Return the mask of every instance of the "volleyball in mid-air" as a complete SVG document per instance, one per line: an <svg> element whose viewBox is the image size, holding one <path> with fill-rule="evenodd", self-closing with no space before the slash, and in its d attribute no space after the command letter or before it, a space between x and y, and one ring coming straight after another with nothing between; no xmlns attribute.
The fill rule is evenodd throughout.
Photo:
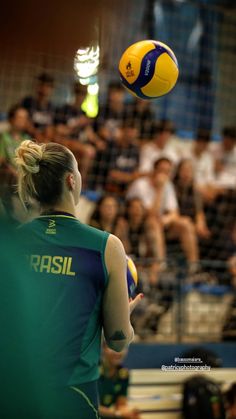
<svg viewBox="0 0 236 419"><path fill-rule="evenodd" d="M138 275L136 267L132 259L128 256L126 256L127 262L127 282L129 298L131 298L134 296L138 281Z"/></svg>
<svg viewBox="0 0 236 419"><path fill-rule="evenodd" d="M161 42L153 40L143 40L133 44L126 49L121 57L119 64L119 71L122 84L128 89L130 93L143 99L153 99L164 95L170 92L177 82L179 72L178 67L178 63L174 53L168 46Z"/></svg>

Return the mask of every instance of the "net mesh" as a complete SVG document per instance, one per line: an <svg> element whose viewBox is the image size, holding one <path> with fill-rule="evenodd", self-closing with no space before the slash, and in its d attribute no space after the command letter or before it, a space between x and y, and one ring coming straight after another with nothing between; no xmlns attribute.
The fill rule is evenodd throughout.
<svg viewBox="0 0 236 419"><path fill-rule="evenodd" d="M213 152L221 142L223 127L235 127L236 87L234 72L236 61L235 47L236 43L236 10L230 2L158 1L135 0L114 5L108 2L100 18L99 29L93 43L100 45L100 65L98 74L99 94L99 111L98 118L91 120L86 127L73 132L63 129L61 121L50 131L45 126L38 136L39 141L48 141L51 135L59 142L63 142L77 153L85 181L81 203L84 213L82 218L87 222L95 207L98 198L105 192L116 196L124 217L126 191L134 172L138 171L138 160L146 143L151 141L157 122L164 119L172 122L175 129L170 141L178 161L191 155L191 148L198 128L209 130L211 141L207 147L213 160L214 189L217 185L217 193L213 192L210 197L203 194L202 204L206 222L211 234L210 239L199 239L199 267L193 279L189 272L180 238L167 238L166 266L157 273L157 284L149 284L149 268L153 260L163 264L160 255L149 255L146 250L133 255L140 268L140 283L147 295L147 300L134 319L139 338L172 339L192 339L198 335L202 339L209 338L210 332L214 339L221 340L232 308L232 286L235 286L236 265L233 257L235 250L235 198L236 165L230 173L230 182L222 180L215 166L218 161ZM125 107L118 103L117 111L112 113L107 105L109 83L119 83L118 64L121 55L127 46L140 39L158 39L171 47L178 58L180 73L178 83L171 94L147 103L138 109L134 107L134 98L123 90L121 100ZM73 67L75 52L47 52L21 46L12 53L7 50L1 51L0 84L0 129L3 133L8 127L7 114L11 106L20 102L25 96L35 95L36 77L43 72L51 73L55 80L52 101L57 108L74 100L73 84L78 78ZM136 148L125 152L112 148L124 121L128 130L130 121L140 130L136 134L126 131L126 135L135 135ZM118 158L120 165L116 166L129 177L117 183L110 175ZM215 318L217 308L220 313L219 326L216 331L208 319ZM140 238L144 233L142 229L135 240L145 247ZM63 125L73 124L72 114ZM229 154L233 157L236 151L234 146ZM144 315L151 300L150 310Z"/></svg>

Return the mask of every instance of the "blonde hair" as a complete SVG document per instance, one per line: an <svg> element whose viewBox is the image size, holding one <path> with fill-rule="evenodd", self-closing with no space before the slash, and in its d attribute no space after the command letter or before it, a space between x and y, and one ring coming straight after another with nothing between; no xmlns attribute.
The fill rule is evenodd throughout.
<svg viewBox="0 0 236 419"><path fill-rule="evenodd" d="M65 147L56 143L39 144L29 140L27 140L22 142L16 151L16 156L15 160L18 168L18 192L22 202L26 203L35 198L41 205L53 205L60 200L63 189L63 180L64 174L68 171L73 173L73 154Z"/></svg>

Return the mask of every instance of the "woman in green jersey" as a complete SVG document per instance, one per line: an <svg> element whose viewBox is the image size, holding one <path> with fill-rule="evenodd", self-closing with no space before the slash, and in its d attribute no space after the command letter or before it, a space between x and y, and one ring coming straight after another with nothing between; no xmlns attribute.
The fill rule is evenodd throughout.
<svg viewBox="0 0 236 419"><path fill-rule="evenodd" d="M41 381L45 383L42 399L42 418L68 419L73 418L83 419L98 418L97 385L101 336L102 330L109 347L118 352L128 346L133 337L133 330L130 321L130 314L143 296L139 294L132 302L128 301L126 277L126 257L123 246L118 238L113 235L81 223L76 217L76 207L78 203L81 189L81 179L76 159L69 149L56 143L38 144L28 140L21 143L16 152L16 161L18 169L18 189L21 200L26 203L36 200L42 210L39 217L21 227L20 232L24 244L23 249L30 263L31 273L28 278L32 291L33 319L35 323L34 350L35 365L39 365Z"/></svg>

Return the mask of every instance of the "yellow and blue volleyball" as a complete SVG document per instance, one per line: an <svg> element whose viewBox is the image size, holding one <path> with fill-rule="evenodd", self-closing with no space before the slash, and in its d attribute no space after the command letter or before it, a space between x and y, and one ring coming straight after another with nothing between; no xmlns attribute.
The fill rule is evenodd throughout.
<svg viewBox="0 0 236 419"><path fill-rule="evenodd" d="M138 275L136 267L132 259L128 256L126 256L127 260L127 279L128 293L130 298L131 298L135 295L135 291L137 286L138 280Z"/></svg>
<svg viewBox="0 0 236 419"><path fill-rule="evenodd" d="M153 40L143 40L133 44L126 49L121 57L119 64L119 71L122 83L131 94L143 99L152 99L157 98L166 94L172 90L176 83L179 75L178 64L175 54L167 45L161 42Z"/></svg>

